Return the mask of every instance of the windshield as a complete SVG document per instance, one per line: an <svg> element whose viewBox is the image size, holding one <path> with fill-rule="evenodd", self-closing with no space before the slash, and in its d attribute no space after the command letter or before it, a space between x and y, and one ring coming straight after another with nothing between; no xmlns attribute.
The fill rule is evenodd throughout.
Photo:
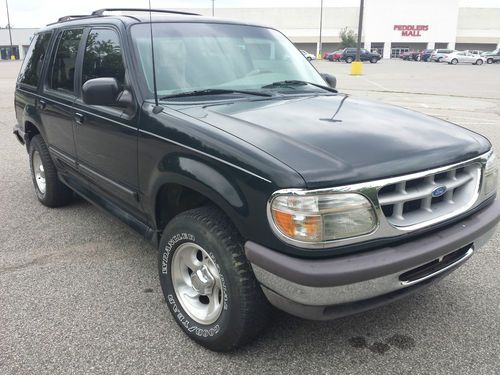
<svg viewBox="0 0 500 375"><path fill-rule="evenodd" d="M270 91L263 87L279 81L304 81L325 86L325 81L304 57L299 50L280 33L271 29L253 26L212 23L153 23L154 48L158 96L162 97L195 90L218 89ZM152 67L150 31L150 24L138 24L131 27L131 33L136 53L150 97L154 95ZM301 91L322 91L318 87L311 86L298 86ZM280 87L281 90L297 90L297 87Z"/></svg>

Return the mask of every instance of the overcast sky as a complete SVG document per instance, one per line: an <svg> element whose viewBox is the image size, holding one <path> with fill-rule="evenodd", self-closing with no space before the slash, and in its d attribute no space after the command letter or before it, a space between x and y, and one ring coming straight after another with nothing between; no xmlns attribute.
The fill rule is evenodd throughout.
<svg viewBox="0 0 500 375"><path fill-rule="evenodd" d="M13 27L42 27L48 23L56 21L61 16L72 14L88 14L92 11L100 8L121 7L148 7L148 0L8 0L9 6L11 23ZM215 0L215 12L217 16L217 7L284 7L319 6L321 0ZM152 0L152 7L162 8L211 7L212 0ZM500 0L459 0L462 6L498 6ZM324 0L325 7L334 4L338 6L346 5L357 6L360 0ZM7 23L5 0L0 0L0 26L5 27ZM419 1L417 0L399 0L404 1Z"/></svg>

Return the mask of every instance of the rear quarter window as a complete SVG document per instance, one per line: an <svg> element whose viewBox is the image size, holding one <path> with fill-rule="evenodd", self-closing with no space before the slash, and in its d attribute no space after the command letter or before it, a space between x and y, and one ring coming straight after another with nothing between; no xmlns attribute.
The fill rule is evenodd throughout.
<svg viewBox="0 0 500 375"><path fill-rule="evenodd" d="M37 87L42 73L43 63L44 63L52 33L48 32L35 35L31 43L26 55L18 77L18 82L27 85Z"/></svg>

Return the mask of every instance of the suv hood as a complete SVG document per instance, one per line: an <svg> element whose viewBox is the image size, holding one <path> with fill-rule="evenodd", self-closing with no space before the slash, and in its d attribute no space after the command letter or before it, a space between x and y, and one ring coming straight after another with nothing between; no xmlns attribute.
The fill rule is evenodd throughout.
<svg viewBox="0 0 500 375"><path fill-rule="evenodd" d="M395 176L437 167L465 160L486 152L492 147L484 137L451 123L401 108L352 98L343 95L317 96L236 102L190 107L180 106L175 108L244 140L281 161L302 175L308 188L316 188L348 184Z"/></svg>

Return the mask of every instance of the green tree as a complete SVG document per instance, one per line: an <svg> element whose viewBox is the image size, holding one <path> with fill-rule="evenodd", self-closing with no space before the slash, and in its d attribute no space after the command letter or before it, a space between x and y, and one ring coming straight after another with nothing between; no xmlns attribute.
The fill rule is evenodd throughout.
<svg viewBox="0 0 500 375"><path fill-rule="evenodd" d="M348 28L349 27L342 28L339 34L340 40L341 38L340 48L345 48L356 47L357 43L357 35L353 30Z"/></svg>

